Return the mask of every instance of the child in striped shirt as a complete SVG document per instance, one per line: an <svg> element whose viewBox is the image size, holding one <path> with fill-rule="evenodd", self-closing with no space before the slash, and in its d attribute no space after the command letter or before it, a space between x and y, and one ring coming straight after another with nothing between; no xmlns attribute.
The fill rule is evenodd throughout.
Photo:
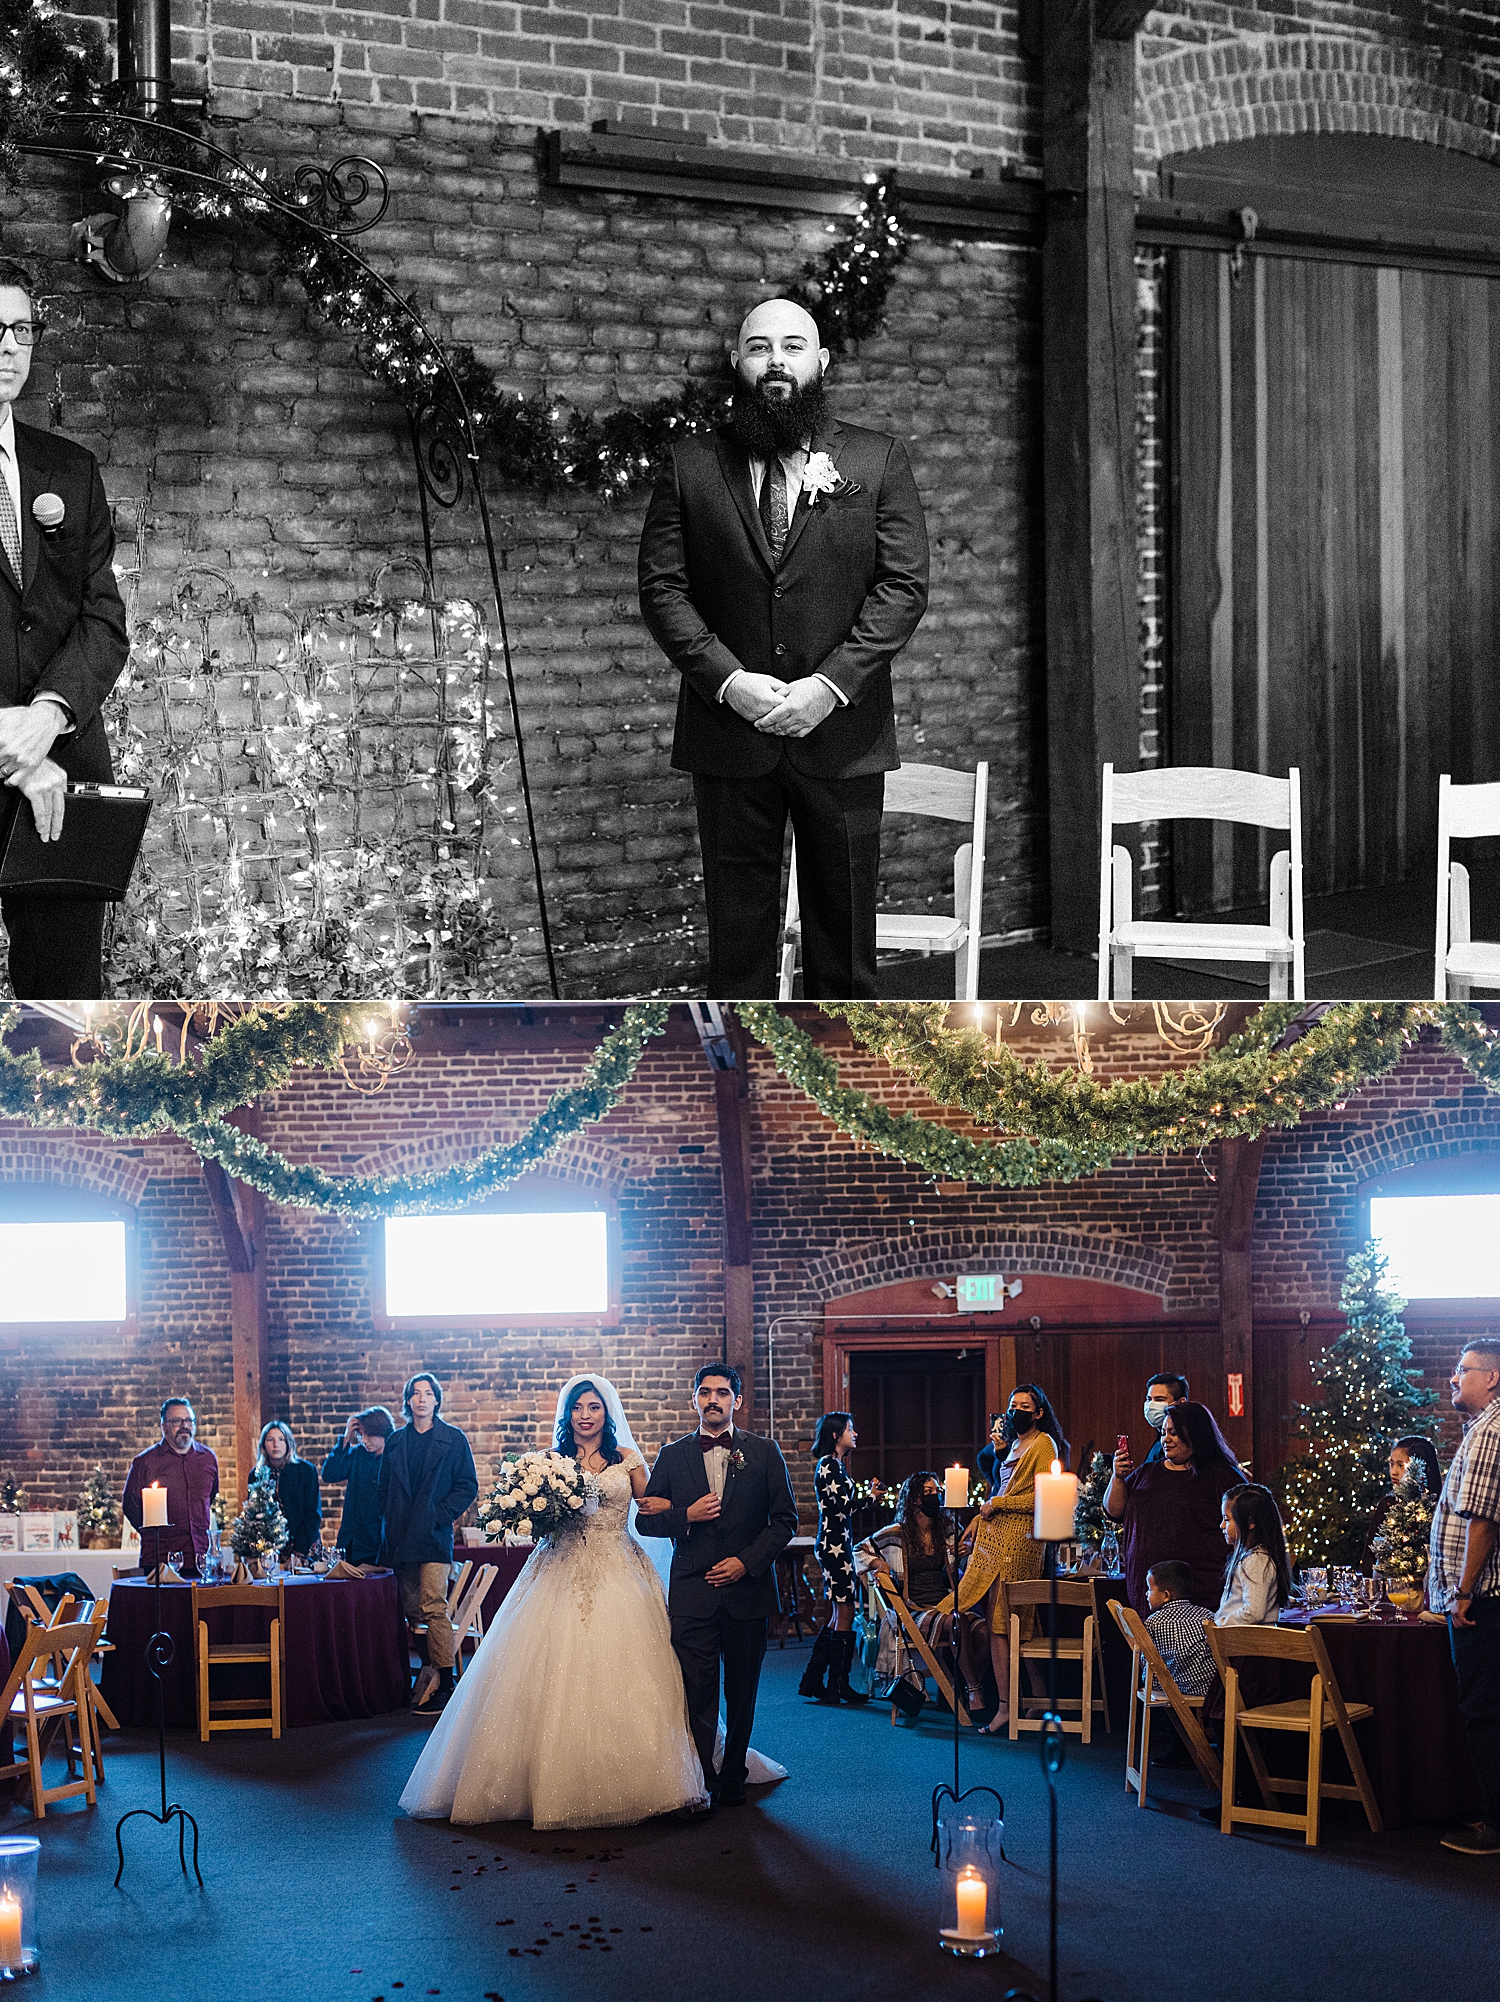
<svg viewBox="0 0 1500 2002"><path fill-rule="evenodd" d="M1204 1622L1212 1616L1211 1610L1191 1604L1193 1569L1183 1561L1167 1560L1155 1564L1147 1575L1147 1596L1151 1610L1145 1622L1149 1635L1183 1695L1206 1695L1215 1678L1215 1670L1205 1636Z"/></svg>

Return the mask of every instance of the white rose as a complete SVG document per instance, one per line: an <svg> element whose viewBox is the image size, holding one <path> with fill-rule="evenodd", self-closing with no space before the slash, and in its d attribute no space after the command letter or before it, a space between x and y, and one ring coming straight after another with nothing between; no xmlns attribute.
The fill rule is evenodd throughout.
<svg viewBox="0 0 1500 2002"><path fill-rule="evenodd" d="M530 1520L522 1519L516 1523L516 1533L523 1537L530 1537L533 1533L533 1526Z"/></svg>
<svg viewBox="0 0 1500 2002"><path fill-rule="evenodd" d="M568 1503L569 1509L576 1510L582 1508L583 1504L583 1498L577 1495L569 1497Z"/></svg>

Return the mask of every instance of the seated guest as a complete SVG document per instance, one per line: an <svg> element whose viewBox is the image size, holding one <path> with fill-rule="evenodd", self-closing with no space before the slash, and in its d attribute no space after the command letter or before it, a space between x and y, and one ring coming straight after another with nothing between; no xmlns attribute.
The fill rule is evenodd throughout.
<svg viewBox="0 0 1500 2002"><path fill-rule="evenodd" d="M353 1564L375 1564L379 1560L383 1518L384 1448L395 1428L392 1415L384 1405L365 1409L349 1418L342 1439L322 1463L321 1478L325 1482L347 1484L337 1539L348 1561Z"/></svg>
<svg viewBox="0 0 1500 2002"><path fill-rule="evenodd" d="M1167 1669L1184 1695L1205 1695L1210 1688L1216 1673L1205 1635L1205 1623L1214 1616L1209 1609L1191 1603L1194 1575L1190 1566L1178 1560L1160 1560L1147 1573L1147 1596L1151 1609L1144 1623Z"/></svg>
<svg viewBox="0 0 1500 2002"><path fill-rule="evenodd" d="M1219 1627L1246 1624L1275 1624L1279 1610L1291 1602L1291 1578L1282 1523L1274 1498L1266 1487L1256 1484L1243 1484L1229 1490L1223 1497L1222 1534L1231 1551L1225 1571L1223 1591L1214 1619Z"/></svg>
<svg viewBox="0 0 1500 2002"><path fill-rule="evenodd" d="M1162 1435L1163 1457L1134 1468L1128 1447L1115 1454L1112 1479L1103 1501L1106 1515L1124 1526L1122 1558L1129 1602L1144 1618L1149 1610L1145 1585L1148 1569L1164 1557L1186 1562L1194 1573L1193 1597L1200 1603L1217 1600L1223 1582L1222 1495L1245 1479L1208 1408L1189 1400L1167 1408Z"/></svg>
<svg viewBox="0 0 1500 2002"><path fill-rule="evenodd" d="M860 1544L858 1554L873 1561L876 1581L885 1591L897 1587L925 1640L935 1651L951 1646L951 1614L935 1610L950 1591L953 1519L944 1508L938 1474L926 1469L907 1478L899 1492L896 1519ZM986 1656L987 1635L983 1620L968 1614L960 1625L960 1668L970 1691L981 1690ZM877 1679L892 1680L900 1671L901 1632L893 1614L882 1619L876 1667Z"/></svg>
<svg viewBox="0 0 1500 2002"><path fill-rule="evenodd" d="M161 1439L132 1460L122 1498L123 1515L139 1531L142 1526L142 1488L160 1484L166 1491L168 1525L182 1539L179 1544L163 1536L162 1554L181 1548L186 1568L196 1576L211 1543L210 1506L220 1487L215 1453L195 1442L196 1417L189 1399L169 1396L160 1407ZM143 1550L143 1559L154 1563L156 1552Z"/></svg>
<svg viewBox="0 0 1500 2002"><path fill-rule="evenodd" d="M1162 1435L1167 1410L1191 1399L1189 1381L1185 1376L1168 1372L1149 1378L1145 1393L1144 1416L1157 1435L1142 1464L1158 1463L1163 1457Z"/></svg>
<svg viewBox="0 0 1500 2002"><path fill-rule="evenodd" d="M303 1557L321 1546L321 1502L316 1469L297 1454L291 1430L284 1420L268 1421L259 1437L259 1455L252 1478L263 1477L268 1470L276 1490L278 1503L287 1524L287 1538L280 1554L284 1557L290 1552Z"/></svg>
<svg viewBox="0 0 1500 2002"><path fill-rule="evenodd" d="M1395 1491L1409 1472L1414 1461L1419 1464L1425 1484L1425 1494L1434 1504L1442 1489L1443 1475L1433 1440L1417 1435L1407 1435L1394 1440L1387 1459L1391 1490L1381 1501L1366 1533L1361 1562L1363 1569L1373 1571L1375 1564L1374 1540L1380 1532L1387 1514L1397 1497Z"/></svg>

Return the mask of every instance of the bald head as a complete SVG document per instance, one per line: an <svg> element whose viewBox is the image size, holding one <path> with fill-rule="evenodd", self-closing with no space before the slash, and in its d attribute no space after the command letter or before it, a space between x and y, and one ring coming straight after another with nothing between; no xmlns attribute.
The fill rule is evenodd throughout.
<svg viewBox="0 0 1500 2002"><path fill-rule="evenodd" d="M793 301L778 298L762 302L751 310L741 323L736 344L736 353L743 352L747 340L752 334L769 336L796 332L816 350L821 347L819 330L811 314Z"/></svg>

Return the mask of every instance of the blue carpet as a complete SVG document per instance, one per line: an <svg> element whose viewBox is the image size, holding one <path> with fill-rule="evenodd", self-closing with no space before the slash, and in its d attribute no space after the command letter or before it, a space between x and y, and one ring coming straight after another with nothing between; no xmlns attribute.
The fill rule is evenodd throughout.
<svg viewBox="0 0 1500 2002"><path fill-rule="evenodd" d="M935 1714L915 1727L891 1728L885 1706L830 1713L795 1697L805 1649L769 1654L755 1742L792 1768L789 1780L705 1824L544 1836L513 1825L473 1832L407 1821L393 1809L425 1729L407 1716L201 1745L193 1733L168 1734L168 1790L200 1819L205 1890L183 1885L174 1842L148 1822L131 1823L123 1888L113 1890L116 1817L157 1797L155 1738L137 1730L107 1740L107 1783L95 1812L67 1802L43 1822L40 2002L239 2002L272 1997L294 2002L568 2002L595 1995L617 2002L757 2002L1000 1997L1013 1983L1045 1996L1047 1811L1035 1742L966 1742L963 1781L996 1785L1007 1805L1006 1955L985 1963L955 1964L935 1947L937 1879L928 1853L931 1788L952 1776L951 1737ZM1190 1769L1161 1775L1158 1806L1142 1813L1122 1788L1122 1737L1071 1747L1062 1780L1062 1995L1070 2002L1359 2002L1409 1993L1480 1995L1500 1890L1500 1866L1443 1852L1431 1827L1372 1837L1352 1810L1332 1805L1319 1851L1278 1835L1223 1837L1195 1815L1205 1796ZM12 1807L7 1832L37 1827Z"/></svg>

